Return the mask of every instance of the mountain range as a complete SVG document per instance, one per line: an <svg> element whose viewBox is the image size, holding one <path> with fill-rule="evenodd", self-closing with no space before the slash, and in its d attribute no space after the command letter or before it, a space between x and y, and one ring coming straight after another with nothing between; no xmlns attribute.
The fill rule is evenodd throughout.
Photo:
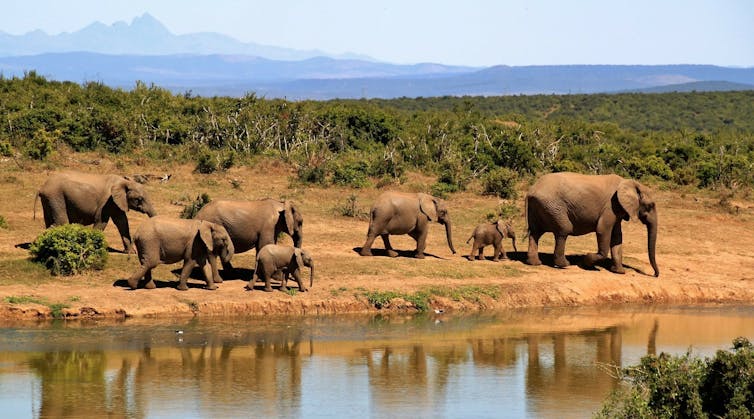
<svg viewBox="0 0 754 419"><path fill-rule="evenodd" d="M253 91L259 96L298 99L425 97L437 96L594 93L631 91L754 90L754 68L732 68L707 65L604 65L463 67L429 63L402 65L381 62L359 54L329 55L321 51L305 51L241 42L217 33L173 34L154 17L146 14L129 23L118 22L110 26L94 23L76 32L49 35L37 30L20 36L0 32L0 74L4 77L19 77L30 70L53 80L68 80L81 83L92 81L130 90L138 81L161 86L177 93L191 92L198 95L217 95L240 96Z"/></svg>

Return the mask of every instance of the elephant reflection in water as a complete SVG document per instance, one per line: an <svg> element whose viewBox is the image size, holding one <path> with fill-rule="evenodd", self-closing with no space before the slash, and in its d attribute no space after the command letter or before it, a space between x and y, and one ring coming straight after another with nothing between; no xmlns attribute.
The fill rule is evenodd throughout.
<svg viewBox="0 0 754 419"><path fill-rule="evenodd" d="M155 350L145 348L139 361L136 374L136 384L143 393L153 393L159 398L172 399L185 396L187 388L193 388L188 383L195 383L199 393L195 397L206 402L202 404L210 409L214 406L232 407L237 412L252 410L261 414L270 414L287 416L296 415L296 411L285 411L284 406L300 406L302 371L300 333L288 334L269 333L235 339L210 339L200 347L195 346L196 342L186 341L178 350ZM249 344L237 344L238 341L253 341ZM290 400L290 403L281 404L280 400ZM206 415L212 415L213 411L206 411Z"/></svg>
<svg viewBox="0 0 754 419"><path fill-rule="evenodd" d="M100 417L105 416L144 417L143 407L138 403L128 403L128 394L133 391L128 382L128 377L133 365L126 358L113 378L106 379L106 354L100 351L83 352L77 351L47 352L41 357L31 359L29 364L40 380L41 396L39 411L33 413L38 417Z"/></svg>
<svg viewBox="0 0 754 419"><path fill-rule="evenodd" d="M601 364L621 366L622 340L621 330L617 327L610 327L603 330L589 332L531 335L526 338L528 354L526 374L526 388L528 394L536 394L540 396L530 399L532 403L555 406L564 404L574 399L602 401L613 388L618 385L618 381L595 366ZM549 352L543 357L539 350L549 342L553 353L549 357ZM593 360L586 360L577 354L588 352L593 349L595 354ZM569 357L569 349L573 355ZM547 359L546 364L541 361Z"/></svg>

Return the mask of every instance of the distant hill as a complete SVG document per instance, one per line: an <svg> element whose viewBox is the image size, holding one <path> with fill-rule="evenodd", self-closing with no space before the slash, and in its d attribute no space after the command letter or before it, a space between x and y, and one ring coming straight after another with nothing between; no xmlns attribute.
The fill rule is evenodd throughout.
<svg viewBox="0 0 754 419"><path fill-rule="evenodd" d="M78 31L51 35L39 30L20 35L12 35L0 31L0 56L34 55L50 53L79 52L83 51L114 55L163 55L186 54L208 55L213 54L248 55L277 60L301 60L321 56L329 56L333 58L372 60L369 56L353 54L336 55L316 50L297 50L253 43L244 43L225 35L210 32L174 35L160 22L148 13L132 20L130 24L121 21L111 25L95 22Z"/></svg>
<svg viewBox="0 0 754 419"><path fill-rule="evenodd" d="M754 84L754 68L730 68L707 65L671 65L651 66L629 65L509 66L479 68L436 64L396 65L353 54L335 56L319 51L303 51L242 42L218 33L173 34L154 17L146 14L129 23L119 22L109 26L96 22L76 32L49 35L37 30L20 36L0 32L0 76L19 77L31 70L49 79L74 81L80 83L94 81L129 90L139 81L164 87L180 94L191 90L193 94L239 96L252 91L261 96L297 99L428 97L438 96L595 93L635 91L650 92L684 89L701 91L750 89Z"/></svg>
<svg viewBox="0 0 754 419"><path fill-rule="evenodd" d="M707 91L743 91L754 90L754 84L735 83L726 81L700 81L698 82L694 82L661 86L637 90L634 92L643 93L657 93Z"/></svg>

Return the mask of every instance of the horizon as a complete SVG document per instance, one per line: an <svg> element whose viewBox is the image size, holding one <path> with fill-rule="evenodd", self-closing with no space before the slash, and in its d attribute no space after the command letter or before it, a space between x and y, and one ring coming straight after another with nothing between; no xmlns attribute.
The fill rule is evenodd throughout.
<svg viewBox="0 0 754 419"><path fill-rule="evenodd" d="M318 6L301 1L291 5L242 3L221 0L210 5L174 0L155 2L137 0L124 4L104 4L91 0L75 0L61 4L50 0L38 0L15 5L0 17L0 31L16 37L40 30L51 37L76 32L97 23L111 27L122 24L131 25L137 19L150 15L175 36L209 32L224 35L240 42L305 51L318 50L326 56L357 56L398 65L435 64L466 67L576 65L646 65L710 65L734 68L754 68L754 24L754 6L746 0L725 1L725 7L708 0L653 2L648 0L608 6L594 0L568 5L552 2L534 4L524 1L491 2L479 0L465 3L463 8L454 7L451 1L436 2L420 1L405 4L392 0L373 5L353 5L342 0L329 0ZM278 19L245 19L257 15L272 15ZM506 17L499 26L491 24L501 15ZM524 36L509 36L519 30ZM471 18L481 23L469 24ZM337 25L323 25L331 21Z"/></svg>

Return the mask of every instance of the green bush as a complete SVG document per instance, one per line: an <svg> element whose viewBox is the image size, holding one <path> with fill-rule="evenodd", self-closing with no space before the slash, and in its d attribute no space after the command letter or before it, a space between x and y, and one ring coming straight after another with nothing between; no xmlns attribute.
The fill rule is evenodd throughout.
<svg viewBox="0 0 754 419"><path fill-rule="evenodd" d="M0 215L0 228L4 229L8 229L9 227L7 222L4 216Z"/></svg>
<svg viewBox="0 0 754 419"><path fill-rule="evenodd" d="M76 224L68 224L51 228L42 233L30 246L30 251L33 261L43 264L50 270L53 275L74 275L90 269L103 270L107 260L107 245L103 232Z"/></svg>
<svg viewBox="0 0 754 419"><path fill-rule="evenodd" d="M13 155L13 151L12 147L10 143L6 141L0 141L0 156L6 157L10 157Z"/></svg>
<svg viewBox="0 0 754 419"><path fill-rule="evenodd" d="M26 151L27 156L35 160L44 160L52 154L54 150L54 145L57 137L61 135L60 131L56 130L51 133L42 128L40 128L34 132L34 134L30 141L27 142Z"/></svg>
<svg viewBox="0 0 754 419"><path fill-rule="evenodd" d="M494 195L504 199L515 199L517 196L516 184L518 179L517 173L512 170L505 167L499 167L488 172L482 179L484 193Z"/></svg>
<svg viewBox="0 0 754 419"><path fill-rule="evenodd" d="M192 219L199 211L202 207L211 202L211 199L207 193L202 193L196 197L196 199L185 206L180 215L180 218L188 219Z"/></svg>
<svg viewBox="0 0 754 419"><path fill-rule="evenodd" d="M333 168L332 177L332 183L336 185L347 186L358 188L363 188L369 186L369 180L367 174L369 168L367 163L363 161L353 160L348 160L336 163Z"/></svg>
<svg viewBox="0 0 754 419"><path fill-rule="evenodd" d="M216 172L218 169L218 163L212 154L208 152L199 154L197 161L197 165L195 171L202 174L208 174Z"/></svg>
<svg viewBox="0 0 754 419"><path fill-rule="evenodd" d="M719 350L713 358L700 359L687 354L680 356L674 356L663 353L657 356L650 355L642 358L639 365L622 369L619 373L620 378L629 384L628 388L621 387L613 393L597 415L601 418L700 418L715 417L738 418L750 418L754 413L754 347L746 338L738 338L733 341L732 351Z"/></svg>

